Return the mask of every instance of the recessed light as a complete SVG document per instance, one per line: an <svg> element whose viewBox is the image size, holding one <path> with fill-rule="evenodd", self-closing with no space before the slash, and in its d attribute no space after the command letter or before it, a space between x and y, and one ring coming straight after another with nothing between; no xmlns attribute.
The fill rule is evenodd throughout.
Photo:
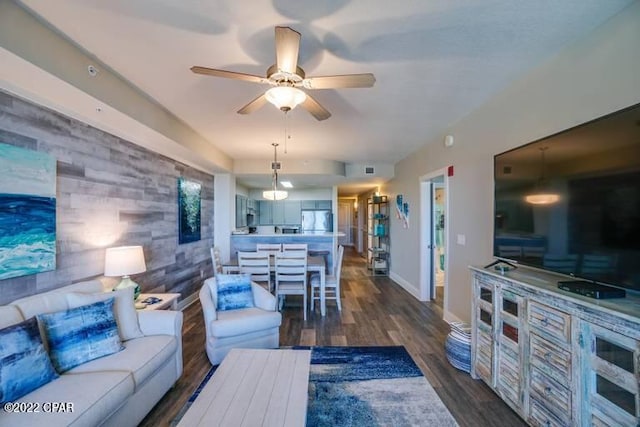
<svg viewBox="0 0 640 427"><path fill-rule="evenodd" d="M281 181L281 185L285 188L293 188L293 186L291 182L289 181Z"/></svg>

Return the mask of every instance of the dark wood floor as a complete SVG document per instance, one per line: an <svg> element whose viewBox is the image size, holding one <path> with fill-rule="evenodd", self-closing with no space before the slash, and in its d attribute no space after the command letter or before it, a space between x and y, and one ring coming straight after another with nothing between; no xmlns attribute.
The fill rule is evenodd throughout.
<svg viewBox="0 0 640 427"><path fill-rule="evenodd" d="M305 323L302 319L301 301L294 300L284 308L280 337L280 346L307 345L329 346L402 345L406 348L447 407L461 426L525 426L524 422L482 382L471 379L469 375L453 368L446 359L444 352L444 340L449 331L448 325L442 319L442 307L434 302L419 302L387 277L369 277L363 260L352 249L346 248L342 279L343 310L339 314L333 300L327 303L327 316L321 318L318 304ZM167 426L192 393L211 366L204 351L204 329L200 304L196 303L184 310L183 345L184 371L181 378L142 422L141 426Z"/></svg>

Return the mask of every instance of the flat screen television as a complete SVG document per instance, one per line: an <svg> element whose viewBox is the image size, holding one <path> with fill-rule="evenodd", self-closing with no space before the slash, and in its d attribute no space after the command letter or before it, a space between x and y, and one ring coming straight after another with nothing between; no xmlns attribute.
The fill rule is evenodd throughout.
<svg viewBox="0 0 640 427"><path fill-rule="evenodd" d="M494 257L572 276L581 279L640 292L640 104L639 104L497 155L494 159L495 194Z"/></svg>

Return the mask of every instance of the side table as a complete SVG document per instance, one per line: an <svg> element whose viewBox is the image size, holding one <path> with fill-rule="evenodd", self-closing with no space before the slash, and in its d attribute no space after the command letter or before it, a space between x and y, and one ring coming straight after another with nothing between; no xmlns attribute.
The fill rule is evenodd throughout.
<svg viewBox="0 0 640 427"><path fill-rule="evenodd" d="M164 309L177 310L178 308L178 299L181 294L177 293L141 293L136 301L136 305L140 303L146 299L152 297L162 300L153 304L148 304L143 308L135 307L139 310L166 310Z"/></svg>

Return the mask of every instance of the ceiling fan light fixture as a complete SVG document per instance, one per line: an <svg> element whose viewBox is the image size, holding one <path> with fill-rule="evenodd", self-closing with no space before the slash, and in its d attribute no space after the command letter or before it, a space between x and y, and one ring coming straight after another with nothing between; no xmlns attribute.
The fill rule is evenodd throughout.
<svg viewBox="0 0 640 427"><path fill-rule="evenodd" d="M300 89L290 86L276 86L266 91L265 96L268 101L279 109L286 112L291 110L306 100L306 94Z"/></svg>

